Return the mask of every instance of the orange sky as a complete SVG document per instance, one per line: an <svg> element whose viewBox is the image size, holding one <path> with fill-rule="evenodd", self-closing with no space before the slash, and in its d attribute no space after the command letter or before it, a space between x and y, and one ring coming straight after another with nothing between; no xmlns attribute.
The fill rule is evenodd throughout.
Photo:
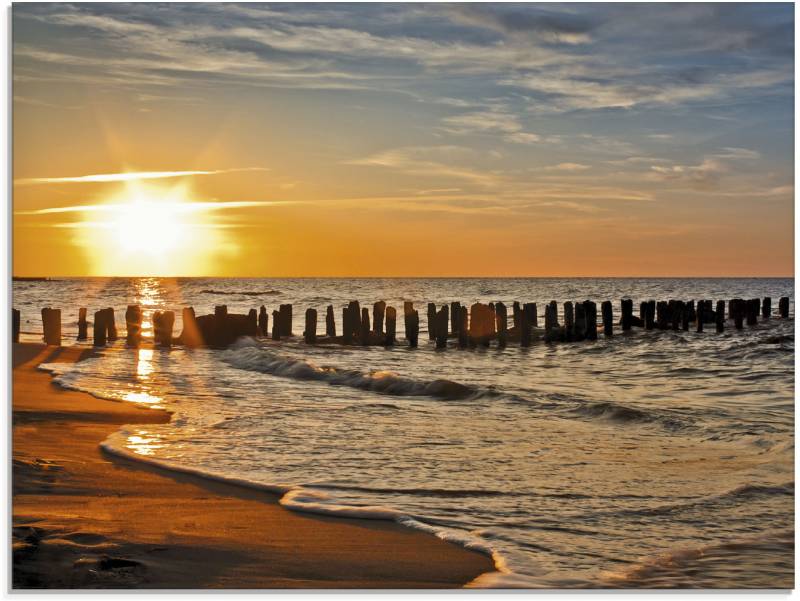
<svg viewBox="0 0 800 601"><path fill-rule="evenodd" d="M632 12L641 26L671 18L699 24L696 39L688 28L677 41L654 29L656 44L631 36L629 55L616 52L607 8L586 8L580 35L575 24L558 29L554 15L536 22L538 7L526 7L530 32L504 28L503 6L470 8L416 6L363 9L376 14L338 15L336 9L229 7L222 13L199 7L189 16L173 5L155 18L144 5L14 6L13 270L17 276L124 275L301 276L785 276L793 275L793 65L754 43L737 48L723 42L763 26L752 13L723 21L716 12L697 14L688 6L664 14ZM769 23L793 18L773 7ZM684 88L680 75L691 71L695 79Z"/></svg>

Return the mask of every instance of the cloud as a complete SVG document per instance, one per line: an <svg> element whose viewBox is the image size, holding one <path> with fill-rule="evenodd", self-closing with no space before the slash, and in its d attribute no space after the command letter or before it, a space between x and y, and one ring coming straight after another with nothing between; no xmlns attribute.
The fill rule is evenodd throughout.
<svg viewBox="0 0 800 601"><path fill-rule="evenodd" d="M545 167L545 170L552 171L570 171L574 172L578 171L582 171L592 168L588 165L570 162L566 162L555 165Z"/></svg>
<svg viewBox="0 0 800 601"><path fill-rule="evenodd" d="M48 184L75 183L96 183L125 182L143 180L171 178L221 174L246 171L266 171L270 169L257 167L237 168L217 170L164 171L154 172L125 172L63 177L53 177L23 178L14 180L14 184L22 186Z"/></svg>
<svg viewBox="0 0 800 601"><path fill-rule="evenodd" d="M189 202L169 203L170 209L179 213L194 213L246 208L299 204L301 201L195 201ZM14 215L41 215L71 213L77 212L84 213L94 212L111 213L123 210L130 211L131 203L104 203L102 204L87 204L52 207L26 211L16 211Z"/></svg>
<svg viewBox="0 0 800 601"><path fill-rule="evenodd" d="M723 162L713 158L707 158L697 165L681 165L665 166L655 165L651 166L651 171L653 176L656 180L667 181L679 181L687 183L694 187L702 189L707 189L717 185L722 174L727 173L729 169Z"/></svg>
<svg viewBox="0 0 800 601"><path fill-rule="evenodd" d="M723 159L740 160L754 160L760 158L760 153L756 151L748 149L735 147L724 147L722 151L714 155L715 157Z"/></svg>

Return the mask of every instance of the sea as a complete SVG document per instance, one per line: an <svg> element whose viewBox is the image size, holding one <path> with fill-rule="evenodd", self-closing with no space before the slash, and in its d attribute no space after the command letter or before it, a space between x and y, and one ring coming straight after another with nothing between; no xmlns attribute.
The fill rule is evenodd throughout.
<svg viewBox="0 0 800 601"><path fill-rule="evenodd" d="M794 297L794 279L354 279L84 278L13 282L13 304L22 314L22 340L41 341L41 307L61 308L64 345L76 343L78 308L114 307L121 337L93 358L76 364L43 364L61 386L104 398L168 409L174 414L169 424L126 425L102 443L104 451L174 470L275 492L283 506L293 511L397 521L491 556L498 570L469 583L476 587L583 588L792 588L794 584L794 319L777 319L778 297ZM427 336L426 303L537 302L540 324L547 301L611 300L618 320L621 297L643 300L759 298L772 297L773 317L737 331L729 321L723 334L706 325L705 332L638 329L584 342L462 349L454 341L439 351ZM176 310L175 335L181 331L181 307L192 306L199 316L224 303L232 313L293 303L295 337L285 340L241 338L228 350L125 348L125 306L136 303L144 307L144 337L152 335L151 311ZM380 299L402 311L403 301L413 301L420 314L420 345L409 349L399 318L397 345L391 348L304 344L301 334L305 309L333 305L339 332L342 307L353 299L368 307Z"/></svg>

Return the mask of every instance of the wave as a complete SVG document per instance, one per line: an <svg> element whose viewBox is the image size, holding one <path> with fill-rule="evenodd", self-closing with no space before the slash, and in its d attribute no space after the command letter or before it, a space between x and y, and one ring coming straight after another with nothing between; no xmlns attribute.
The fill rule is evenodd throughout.
<svg viewBox="0 0 800 601"><path fill-rule="evenodd" d="M445 400L465 400L494 394L489 391L445 379L423 381L402 377L393 372L380 370L367 373L331 367L321 367L307 360L291 358L275 354L268 350L254 346L251 341L242 340L233 347L223 352L222 357L225 362L235 368L295 379L326 382L332 385L345 386L378 393L397 396L428 396Z"/></svg>
<svg viewBox="0 0 800 601"><path fill-rule="evenodd" d="M201 294L220 295L230 295L234 296L238 295L249 296L273 296L283 294L277 290L251 291L236 291L226 290L204 289L200 291Z"/></svg>
<svg viewBox="0 0 800 601"><path fill-rule="evenodd" d="M670 430L677 430L684 429L690 425L683 420L670 416L660 414L654 411L639 409L611 402L606 401L602 402L586 402L569 410L569 412L586 418L604 420L624 424L642 423L643 424L654 423Z"/></svg>

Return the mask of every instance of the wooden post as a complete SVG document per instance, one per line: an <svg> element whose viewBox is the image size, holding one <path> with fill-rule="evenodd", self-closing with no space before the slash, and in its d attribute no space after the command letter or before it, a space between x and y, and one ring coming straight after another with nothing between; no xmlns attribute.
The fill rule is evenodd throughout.
<svg viewBox="0 0 800 601"><path fill-rule="evenodd" d="M754 299L748 299L745 304L746 318L746 322L748 326L757 325L757 318L758 308Z"/></svg>
<svg viewBox="0 0 800 601"><path fill-rule="evenodd" d="M191 347L196 347L201 346L206 343L198 326L196 316L193 307L184 307L182 310L182 319L183 329L179 337L180 342L185 345ZM141 324L141 309L137 306L139 313L139 324ZM133 306L129 306L127 311L130 311ZM126 319L127 321L128 312L126 312Z"/></svg>
<svg viewBox="0 0 800 601"><path fill-rule="evenodd" d="M729 312L732 316L734 321L734 325L737 330L741 330L743 328L744 316L745 313L744 308L744 300L736 298L730 301L729 304Z"/></svg>
<svg viewBox="0 0 800 601"><path fill-rule="evenodd" d="M523 305L523 309L526 313L527 311L530 327L537 328L538 326L538 322L537 303L526 303Z"/></svg>
<svg viewBox="0 0 800 601"><path fill-rule="evenodd" d="M450 303L451 332L455 335L459 334L460 318L460 312L461 306L460 302L456 301Z"/></svg>
<svg viewBox="0 0 800 601"><path fill-rule="evenodd" d="M418 346L419 326L419 315L418 311L413 309L405 314L405 335L410 347L414 348Z"/></svg>
<svg viewBox="0 0 800 601"><path fill-rule="evenodd" d="M579 302L575 304L575 324L573 336L573 339L577 341L583 341L586 337L587 322L584 305Z"/></svg>
<svg viewBox="0 0 800 601"><path fill-rule="evenodd" d="M762 303L762 315L763 319L768 320L771 316L771 297L764 297Z"/></svg>
<svg viewBox="0 0 800 601"><path fill-rule="evenodd" d="M498 345L500 348L504 348L507 344L508 331L507 324L507 309L503 302L498 302L495 306L495 310L497 331Z"/></svg>
<svg viewBox="0 0 800 601"><path fill-rule="evenodd" d="M558 321L557 301L552 301L545 307L545 341L549 342L557 340L561 337L560 328Z"/></svg>
<svg viewBox="0 0 800 601"><path fill-rule="evenodd" d="M116 341L118 338L118 334L115 322L115 314L113 308L110 307L106 309L108 315L107 324L107 337L108 341Z"/></svg>
<svg viewBox="0 0 800 601"><path fill-rule="evenodd" d="M512 306L514 325L517 329L522 327L521 312L521 307L519 301L514 301Z"/></svg>
<svg viewBox="0 0 800 601"><path fill-rule="evenodd" d="M336 328L335 323L334 310L333 305L328 305L326 312L326 337L336 338Z"/></svg>
<svg viewBox="0 0 800 601"><path fill-rule="evenodd" d="M601 304L601 310L605 337L613 337L613 306L611 301L603 301Z"/></svg>
<svg viewBox="0 0 800 601"><path fill-rule="evenodd" d="M282 304L279 306L280 324L280 335L284 337L291 337L292 335L293 322L292 313L292 304Z"/></svg>
<svg viewBox="0 0 800 601"><path fill-rule="evenodd" d="M396 317L397 313L395 308L391 306L386 308L386 332L384 342L385 346L393 346L396 339Z"/></svg>
<svg viewBox="0 0 800 601"><path fill-rule="evenodd" d="M265 306L261 305L259 310L258 321L258 328L260 336L265 337L268 335L269 330L268 326L269 320L268 314Z"/></svg>
<svg viewBox="0 0 800 601"><path fill-rule="evenodd" d="M725 302L721 300L717 301L715 317L716 331L718 333L724 332L725 310Z"/></svg>
<svg viewBox="0 0 800 601"><path fill-rule="evenodd" d="M645 318L645 330L652 330L655 328L655 324L656 304L655 300L648 300L647 302Z"/></svg>
<svg viewBox="0 0 800 601"><path fill-rule="evenodd" d="M587 340L597 340L597 306L593 301L587 300L583 304L586 324L585 335Z"/></svg>
<svg viewBox="0 0 800 601"><path fill-rule="evenodd" d="M175 316L173 311L164 311L161 315L162 330L159 342L160 346L165 347L171 347Z"/></svg>
<svg viewBox="0 0 800 601"><path fill-rule="evenodd" d="M52 309L48 307L41 310L43 326L43 337L45 344L56 346L61 346L61 309Z"/></svg>
<svg viewBox="0 0 800 601"><path fill-rule="evenodd" d="M629 331L631 328L631 321L633 309L633 301L630 299L621 299L621 313L622 331Z"/></svg>
<svg viewBox="0 0 800 601"><path fill-rule="evenodd" d="M563 317L566 341L570 341L574 339L575 331L575 324L573 302L568 301L563 304Z"/></svg>
<svg viewBox="0 0 800 601"><path fill-rule="evenodd" d="M789 301L789 297L781 297L779 300L779 313L780 317L785 319L789 317L789 308L790 304Z"/></svg>
<svg viewBox="0 0 800 601"><path fill-rule="evenodd" d="M696 333L702 333L703 331L704 320L703 317L704 301L698 301L697 305L696 318Z"/></svg>
<svg viewBox="0 0 800 601"><path fill-rule="evenodd" d="M254 337L258 336L259 331L258 322L258 313L255 308L251 308L248 312L247 321L247 335Z"/></svg>
<svg viewBox="0 0 800 601"><path fill-rule="evenodd" d="M373 332L380 337L383 334L384 320L386 305L385 301L381 301L374 302L373 309Z"/></svg>
<svg viewBox="0 0 800 601"><path fill-rule="evenodd" d="M21 326L21 315L20 310L12 308L12 343L19 343L19 339Z"/></svg>
<svg viewBox="0 0 800 601"><path fill-rule="evenodd" d="M273 310L272 314L273 322L271 335L271 339L275 341L280 340L281 336L281 316L279 310Z"/></svg>
<svg viewBox="0 0 800 601"><path fill-rule="evenodd" d="M365 307L361 309L360 327L359 338L361 345L365 346L369 344L370 336L370 323L369 310Z"/></svg>
<svg viewBox="0 0 800 601"><path fill-rule="evenodd" d="M127 346L135 348L140 347L141 337L142 314L140 305L128 305L125 313L126 329L126 342ZM186 311L184 308L184 319L186 319Z"/></svg>
<svg viewBox="0 0 800 601"><path fill-rule="evenodd" d="M105 322L106 318L106 314L104 310L99 310L94 313L93 330L93 346L105 346L106 342L106 326Z"/></svg>
<svg viewBox="0 0 800 601"><path fill-rule="evenodd" d="M458 328L458 344L460 348L465 348L469 345L468 310L466 306L459 305Z"/></svg>
<svg viewBox="0 0 800 601"><path fill-rule="evenodd" d="M642 322L642 323L646 323L647 302L643 300L640 304L639 315Z"/></svg>
<svg viewBox="0 0 800 601"><path fill-rule="evenodd" d="M78 331L77 340L87 340L88 334L87 309L84 307L79 308Z"/></svg>
<svg viewBox="0 0 800 601"><path fill-rule="evenodd" d="M307 344L312 344L316 342L317 316L317 311L312 308L306 309L305 318L305 322L304 339Z"/></svg>
<svg viewBox="0 0 800 601"><path fill-rule="evenodd" d="M428 332L429 340L436 340L436 305L433 303L427 303L427 316Z"/></svg>
<svg viewBox="0 0 800 601"><path fill-rule="evenodd" d="M684 331L688 331L690 322L690 307L688 302L682 302L681 313L681 329Z"/></svg>
<svg viewBox="0 0 800 601"><path fill-rule="evenodd" d="M436 348L441 349L448 347L447 346L449 314L449 309L447 305L444 305L435 315L435 330L436 336L435 340L436 344Z"/></svg>

